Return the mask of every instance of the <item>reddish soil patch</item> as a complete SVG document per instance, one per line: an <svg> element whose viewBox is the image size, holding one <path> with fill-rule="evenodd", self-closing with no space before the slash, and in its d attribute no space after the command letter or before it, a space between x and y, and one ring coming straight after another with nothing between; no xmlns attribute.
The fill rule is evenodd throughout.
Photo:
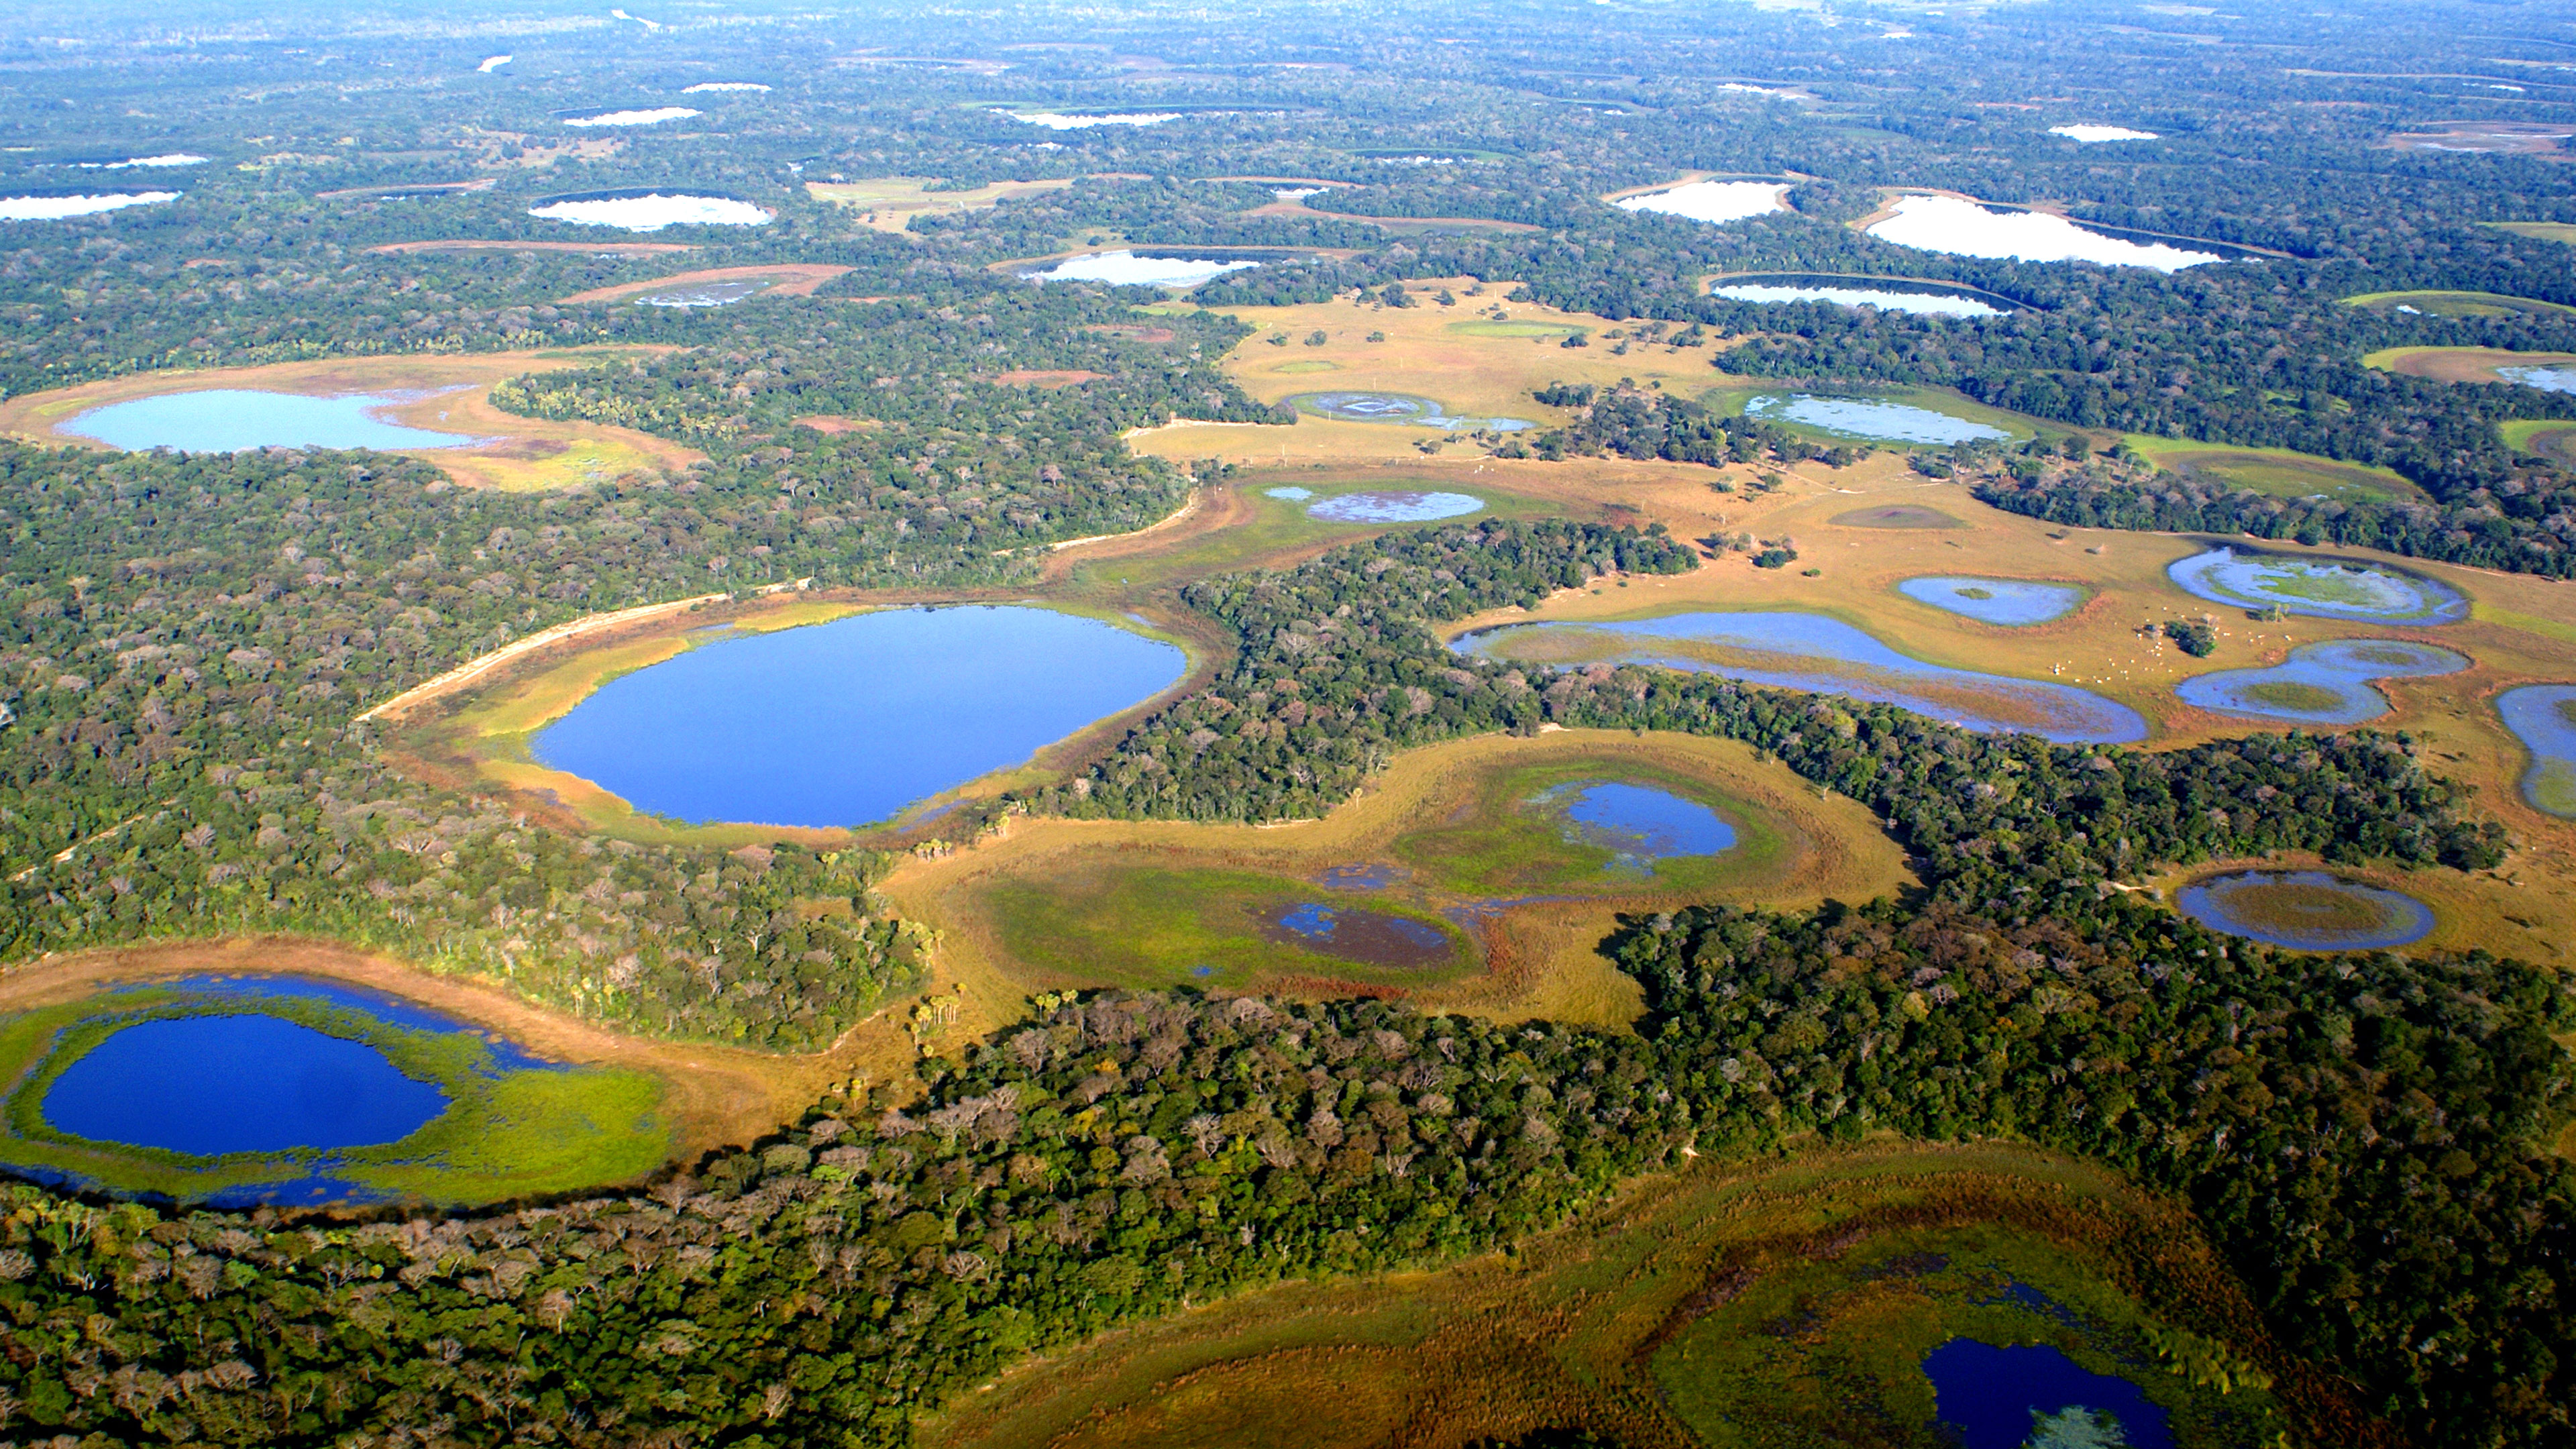
<svg viewBox="0 0 2576 1449"><path fill-rule="evenodd" d="M1016 370L992 376L989 381L1000 384L1025 385L1053 388L1077 385L1102 379L1108 375L1093 371L1076 369L1072 370Z"/></svg>
<svg viewBox="0 0 2576 1449"><path fill-rule="evenodd" d="M836 435L875 429L884 426L879 420L851 417L843 415L808 415L792 420L797 424L819 432Z"/></svg>
<svg viewBox="0 0 2576 1449"><path fill-rule="evenodd" d="M1378 912L1308 903L1269 909L1258 918L1261 936L1270 942L1358 963L1395 968L1421 968L1448 964L1454 957L1454 945L1444 933L1422 922Z"/></svg>
<svg viewBox="0 0 2576 1449"><path fill-rule="evenodd" d="M1176 333L1168 328L1142 324L1094 324L1084 329L1107 335L1150 344L1158 344L1174 340Z"/></svg>
<svg viewBox="0 0 2576 1449"><path fill-rule="evenodd" d="M695 249L693 245L668 243L464 240L458 239L387 244L367 249L374 254L480 250L548 251L609 255L647 255L680 253Z"/></svg>
<svg viewBox="0 0 2576 1449"><path fill-rule="evenodd" d="M726 281L774 279L766 291L777 296L809 296L823 283L852 269L846 266L818 264L787 264L698 270L635 283L621 284L588 290L558 299L558 305L611 301L663 288Z"/></svg>

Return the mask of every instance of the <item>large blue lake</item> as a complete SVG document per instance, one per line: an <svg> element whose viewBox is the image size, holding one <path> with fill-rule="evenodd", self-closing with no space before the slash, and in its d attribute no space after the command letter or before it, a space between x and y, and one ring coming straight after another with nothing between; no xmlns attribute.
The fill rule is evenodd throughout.
<svg viewBox="0 0 2576 1449"><path fill-rule="evenodd" d="M2533 761L2521 780L2521 791L2532 808L2564 818L2576 818L2576 685L2531 685L2508 690L2498 697L2497 706L2503 722L2530 751Z"/></svg>
<svg viewBox="0 0 2576 1449"><path fill-rule="evenodd" d="M374 1048L263 1013L141 1021L117 1030L67 1068L48 1090L41 1108L51 1126L70 1135L199 1155L363 1146L400 1140L445 1110L447 1099L436 1086L405 1076Z"/></svg>
<svg viewBox="0 0 2576 1449"><path fill-rule="evenodd" d="M2062 742L2121 743L2146 738L2147 723L2136 711L2087 690L2051 682L2020 679L1940 666L1905 656L1851 625L1820 615L1790 612L1688 613L1649 620L1511 625L1461 637L1451 646L1462 653L1540 666L1632 663L1711 673L1750 683L1824 692L1898 705L1972 730L2029 732Z"/></svg>
<svg viewBox="0 0 2576 1449"><path fill-rule="evenodd" d="M530 741L538 762L597 782L643 811L689 820L823 827L860 825L887 819L914 803L1011 764L1173 685L1188 666L1181 649L1111 624L1032 606L965 606L885 611L772 633L721 638L608 683Z"/></svg>
<svg viewBox="0 0 2576 1449"><path fill-rule="evenodd" d="M235 452L266 447L389 450L466 446L480 440L471 437L410 427L380 419L376 413L417 399L383 395L313 397L258 390L214 389L138 398L89 410L60 425L60 429L128 450L163 448L194 452Z"/></svg>
<svg viewBox="0 0 2576 1449"><path fill-rule="evenodd" d="M2121 1377L2091 1373L2052 1345L1997 1346L1956 1337L1933 1349L1921 1366L1935 1389L1935 1415L1965 1449L2021 1449L2034 1443L2119 1444L2132 1449L2173 1449L2167 1411L2149 1401L2139 1386ZM2117 1422L2116 1435L2068 1433L2070 1414L2095 1421L2105 1416Z"/></svg>

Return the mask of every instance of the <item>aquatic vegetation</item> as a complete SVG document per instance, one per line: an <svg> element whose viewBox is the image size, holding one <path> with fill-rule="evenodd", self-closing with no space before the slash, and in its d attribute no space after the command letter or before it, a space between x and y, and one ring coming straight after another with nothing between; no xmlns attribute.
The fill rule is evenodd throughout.
<svg viewBox="0 0 2576 1449"><path fill-rule="evenodd" d="M1295 395L1286 401L1301 412L1336 420L1417 425L1453 431L1521 431L1535 426L1527 420L1507 417L1476 418L1451 415L1440 402L1427 398L1396 393L1338 391Z"/></svg>
<svg viewBox="0 0 2576 1449"><path fill-rule="evenodd" d="M2378 718L2391 708L2388 699L2366 683L2373 679L2436 676L2458 672L2471 666L2468 657L2436 646L2389 640L2342 640L2299 646L2280 664L2262 668L2220 671L2179 681L2174 690L2187 704L2231 714L2331 725L2352 725Z"/></svg>
<svg viewBox="0 0 2576 1449"><path fill-rule="evenodd" d="M1187 661L1181 649L1113 624L1040 607L969 607L885 610L771 633L717 639L608 683L530 738L530 753L545 765L597 782L641 810L682 818L815 827L855 826L888 818L915 802L1027 758L1035 751L1149 697L1182 677Z"/></svg>
<svg viewBox="0 0 2576 1449"><path fill-rule="evenodd" d="M1898 198L1889 217L1867 228L1867 235L1898 245L1954 255L2034 261L2085 261L2107 266L2132 266L2170 272L2224 260L2218 253L2185 249L2161 242L2142 244L2085 228L2062 217L2035 211L1995 210L1958 197L1917 194Z"/></svg>
<svg viewBox="0 0 2576 1449"><path fill-rule="evenodd" d="M1802 394L1760 394L1744 403L1745 415L1766 421L1788 422L1834 435L1873 441L1947 445L1983 440L2005 440L2012 435L2003 429L1911 405L1872 399L1821 396Z"/></svg>
<svg viewBox="0 0 2576 1449"><path fill-rule="evenodd" d="M1509 625L1463 637L1452 647L1476 657L1544 665L1651 664L1784 688L1812 690L1892 704L1977 731L2027 731L2056 741L2128 742L2146 737L2146 723L2134 710L2081 688L1936 666L1903 655L1846 623L1813 613L1688 613L1649 620Z"/></svg>
<svg viewBox="0 0 2576 1449"><path fill-rule="evenodd" d="M2455 622L2468 616L2469 604L2457 591L2436 580L2379 566L2325 559L2306 559L2259 553L2238 554L2232 547L2222 547L2176 561L2166 571L2174 583L2194 596L2213 602L2258 610L2279 608L2289 613L2394 625L2427 626Z"/></svg>
<svg viewBox="0 0 2576 1449"><path fill-rule="evenodd" d="M2176 892L2176 907L2185 915L2217 931L2296 949L2327 951L2383 949L2409 944L2431 933L2436 920L2431 908L2413 897L2325 872L2256 870L2223 874L2198 881Z"/></svg>
<svg viewBox="0 0 2576 1449"><path fill-rule="evenodd" d="M388 422L375 414L416 399L390 395L362 394L325 397L246 389L207 389L145 396L90 409L59 425L60 429L128 450L164 448L190 452L232 452L255 448L408 449L466 447L485 440Z"/></svg>
<svg viewBox="0 0 2576 1449"><path fill-rule="evenodd" d="M1897 591L1910 599L1990 624L2024 626L2049 622L2071 613L2085 602L2088 591L2079 585L1986 577L1928 576L1902 580Z"/></svg>
<svg viewBox="0 0 2576 1449"><path fill-rule="evenodd" d="M2052 1344L2002 1346L1957 1337L1932 1350L1921 1366L1935 1388L1937 1418L1957 1435L1963 1449L2150 1449L2172 1449L2165 1410L2149 1401L2136 1384L2124 1378L2087 1371Z"/></svg>
<svg viewBox="0 0 2576 1449"><path fill-rule="evenodd" d="M1262 933L1269 939L1323 955L1372 966L1403 968L1446 964L1454 955L1455 945L1443 931L1424 922L1383 912L1312 902L1302 902L1275 908L1261 916Z"/></svg>
<svg viewBox="0 0 2576 1449"><path fill-rule="evenodd" d="M2563 818L2576 819L2576 685L2531 685L2508 690L2498 697L2497 708L2503 722L2531 753L2531 762L2520 781L2521 794L2534 809Z"/></svg>

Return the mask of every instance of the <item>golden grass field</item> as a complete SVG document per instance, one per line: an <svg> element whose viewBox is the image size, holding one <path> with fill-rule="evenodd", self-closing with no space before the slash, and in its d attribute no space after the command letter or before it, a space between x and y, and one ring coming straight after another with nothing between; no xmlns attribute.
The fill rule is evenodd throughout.
<svg viewBox="0 0 2576 1449"><path fill-rule="evenodd" d="M616 479L627 474L677 471L705 455L640 431L582 420L554 421L503 413L487 400L492 384L524 374L579 367L639 350L627 346L445 356L413 355L285 363L257 367L144 373L21 396L0 403L0 433L39 444L106 448L100 442L63 430L63 425L92 408L146 396L220 389L260 390L319 397L359 393L399 395L408 399L384 412L394 423L461 436L465 445L400 451L435 464L462 485L517 491L538 491Z"/></svg>
<svg viewBox="0 0 2576 1449"><path fill-rule="evenodd" d="M933 177L883 177L845 183L807 182L807 191L816 199L862 212L866 224L877 230L901 233L915 215L944 214L993 207L1006 198L1036 194L1072 186L1071 179L998 182L967 191L927 191Z"/></svg>
<svg viewBox="0 0 2576 1449"><path fill-rule="evenodd" d="M1659 1378L1674 1367L1665 1346L1736 1296L1887 1242L1973 1250L1999 1230L2027 1239L2061 1275L2136 1313L2218 1338L2277 1374L2282 1398L2308 1423L2341 1421L2341 1390L2270 1344L2254 1310L2186 1215L2079 1161L2001 1143L1938 1148L1883 1140L1856 1148L1805 1150L1782 1164L1695 1164L1636 1182L1558 1231L1436 1270L1284 1284L1239 1295L1027 1359L915 1424L924 1449L1364 1449L1510 1442L1539 1429L1584 1429L1638 1449L1701 1449ZM1784 1391L1769 1395L1782 1418L1736 1443L1881 1443L1881 1438L1827 1420L1845 1407Z"/></svg>
<svg viewBox="0 0 2576 1449"><path fill-rule="evenodd" d="M722 281L768 280L763 296L810 296L823 283L852 270L848 266L817 264L779 264L706 269L675 274L643 282L623 283L584 291L558 299L558 306L613 301L665 288Z"/></svg>
<svg viewBox="0 0 2576 1449"><path fill-rule="evenodd" d="M2481 224L2533 239L2576 244L2576 224L2553 222L2487 222Z"/></svg>
<svg viewBox="0 0 2576 1449"><path fill-rule="evenodd" d="M2344 304L2385 312L2408 310L2452 318L2498 317L2516 315L2559 316L2576 315L2576 308L2544 301L2486 292L2433 290L2380 292L2357 295L2343 299Z"/></svg>
<svg viewBox="0 0 2576 1449"><path fill-rule="evenodd" d="M2576 353L2519 352L2503 349L2464 347L2398 347L2370 353L2361 360L2367 366L2405 375L2449 382L2499 383L2507 381L2497 370L2508 366L2561 367L2576 363Z"/></svg>

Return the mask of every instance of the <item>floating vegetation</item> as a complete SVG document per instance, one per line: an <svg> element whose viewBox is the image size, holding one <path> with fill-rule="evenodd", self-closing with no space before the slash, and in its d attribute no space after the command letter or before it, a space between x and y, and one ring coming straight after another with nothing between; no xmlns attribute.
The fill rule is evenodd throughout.
<svg viewBox="0 0 2576 1449"><path fill-rule="evenodd" d="M2257 871L2220 874L2184 887L2177 894L2177 907L2186 915L2220 932L2292 948L2327 951L2382 949L2409 944L2429 934L2436 922L2431 908L2414 897L2321 871Z"/></svg>
<svg viewBox="0 0 2576 1449"><path fill-rule="evenodd" d="M2501 719L2530 752L2533 760L2519 782L2522 796L2535 809L2554 816L2576 819L2576 685L2529 685L2505 691L2496 702Z"/></svg>
<svg viewBox="0 0 2576 1449"><path fill-rule="evenodd" d="M1388 913L1304 901L1264 913L1260 924L1265 939L1335 958L1378 967L1413 968L1448 964L1455 952L1450 936L1428 923Z"/></svg>
<svg viewBox="0 0 2576 1449"><path fill-rule="evenodd" d="M1983 440L2002 441L2012 435L2003 429L1919 407L1880 400L1797 394L1761 394L1746 401L1744 415L1766 421L1790 423L1839 437L1930 445L1950 445Z"/></svg>
<svg viewBox="0 0 2576 1449"><path fill-rule="evenodd" d="M2447 675L2469 668L2469 658L2437 646L2389 640L2345 640L2305 645L2291 651L2284 663L2263 668L2220 671L2183 680L2174 687L2178 697L2197 707L2234 715L2333 725L2358 724L2384 715L2391 707L2387 698L2366 682L2374 679Z"/></svg>
<svg viewBox="0 0 2576 1449"><path fill-rule="evenodd" d="M2083 604L2088 592L2078 585L1980 577L1930 576L1903 580L1897 590L1910 599L1990 624L2018 626L2041 624L2064 616Z"/></svg>
<svg viewBox="0 0 2576 1449"><path fill-rule="evenodd" d="M2469 602L2454 589L2431 579L2375 565L2329 559L2297 559L2261 553L2240 554L2228 546L2176 561L2167 574L2184 591L2211 602L2257 610L2277 608L2289 613L2383 624L2426 626L2455 622L2468 616Z"/></svg>

